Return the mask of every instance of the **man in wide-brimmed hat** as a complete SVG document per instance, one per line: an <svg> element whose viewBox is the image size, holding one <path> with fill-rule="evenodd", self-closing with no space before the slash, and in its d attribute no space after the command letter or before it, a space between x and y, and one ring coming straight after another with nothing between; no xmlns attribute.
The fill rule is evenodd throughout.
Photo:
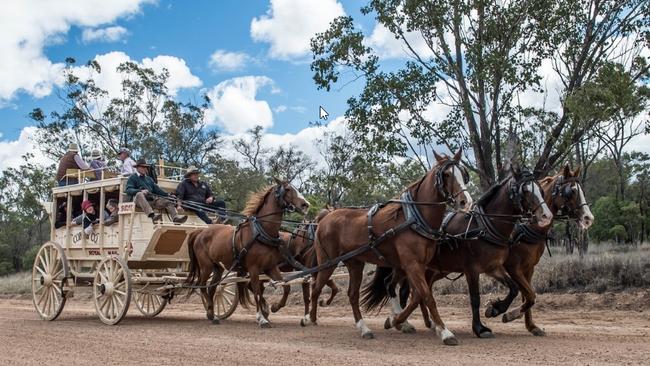
<svg viewBox="0 0 650 366"><path fill-rule="evenodd" d="M68 151L61 157L57 171L56 175L56 179L59 186L65 186L69 184L78 184L78 179L69 177L68 176L67 180L65 176L68 169L76 169L87 170L91 168L83 159L79 154L79 146L75 143L70 143L68 149Z"/></svg>
<svg viewBox="0 0 650 366"><path fill-rule="evenodd" d="M212 224L213 220L207 216L206 211L214 211L218 212L221 219L225 218L225 202L214 197L210 186L206 183L199 180L200 171L196 167L192 166L188 168L185 178L178 186L175 194L179 198L178 205L193 212L207 224Z"/></svg>
<svg viewBox="0 0 650 366"><path fill-rule="evenodd" d="M100 180L102 177L102 173L107 167L107 166L100 151L97 149L93 149L90 158L90 167L95 173L96 180Z"/></svg>
<svg viewBox="0 0 650 366"><path fill-rule="evenodd" d="M133 200L137 206L141 208L152 220L155 224L161 222L162 218L162 214L154 214L153 209L165 209L175 223L182 223L187 220L187 216L178 214L173 201L167 198L169 194L160 188L151 177L146 174L150 165L143 159L138 159L135 165L136 173L131 175L127 181L126 192Z"/></svg>
<svg viewBox="0 0 650 366"><path fill-rule="evenodd" d="M129 176L135 173L136 171L135 167L136 163L130 156L131 154L129 150L125 148L121 148L118 152L117 157L121 163L120 170L120 174L124 176Z"/></svg>

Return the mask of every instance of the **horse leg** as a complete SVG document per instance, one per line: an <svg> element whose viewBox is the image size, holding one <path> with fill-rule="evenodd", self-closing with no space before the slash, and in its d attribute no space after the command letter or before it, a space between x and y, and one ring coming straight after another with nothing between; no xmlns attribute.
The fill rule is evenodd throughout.
<svg viewBox="0 0 650 366"><path fill-rule="evenodd" d="M309 318L305 317L300 321L301 326L313 325L317 325L317 316L318 300L324 286L334 272L335 268L327 268L317 273L316 279L317 280L313 282L311 290L311 298L310 303L311 307L310 311Z"/></svg>
<svg viewBox="0 0 650 366"><path fill-rule="evenodd" d="M290 285L283 285L283 293L282 297L280 301L275 303L271 306L271 312L275 313L281 309L282 308L286 306L287 300L290 293ZM279 279L279 280L274 279L276 278L271 277L270 273L274 273L270 271L269 275L273 280L279 281L282 280L281 273ZM278 273L280 273L279 270Z"/></svg>
<svg viewBox="0 0 650 366"><path fill-rule="evenodd" d="M304 309L304 316L302 317L306 317L309 313L310 297L310 283L305 281L301 283L303 297Z"/></svg>
<svg viewBox="0 0 650 366"><path fill-rule="evenodd" d="M509 289L508 295L502 300L490 301L487 306L485 312L485 316L489 318L497 316L506 312L519 293L519 288L517 284L505 271L503 267L499 267L499 268L488 274Z"/></svg>
<svg viewBox="0 0 650 366"><path fill-rule="evenodd" d="M388 326L392 325L392 319L398 314L403 312L403 307L407 305L408 299L410 292L410 287L407 280L405 278L400 281L393 280L390 284L387 284L387 293L389 294L391 305L391 315L385 322L384 326L387 330ZM398 323L399 329L401 332L407 334L416 332L416 328L405 319L402 323ZM401 282L399 292L399 298L395 290L397 282Z"/></svg>
<svg viewBox="0 0 650 366"><path fill-rule="evenodd" d="M480 317L480 302L479 279L479 274L472 272L470 273L465 273L466 281L468 286L472 315L472 329L475 335L480 338L493 338L493 332L482 323Z"/></svg>
<svg viewBox="0 0 650 366"><path fill-rule="evenodd" d="M355 326L361 333L362 338L366 339L370 339L374 338L374 335L370 329L366 325L361 313L359 305L359 293L361 284L363 277L363 271L364 263L354 260L350 260L345 263L348 269L349 275L348 295L350 304L352 308L354 318Z"/></svg>
<svg viewBox="0 0 650 366"><path fill-rule="evenodd" d="M538 327L534 322L532 316L532 307L525 311L525 322L527 330L531 333L536 336L544 336L546 335L545 331ZM531 267L525 274L527 282L530 284L531 283L534 270L534 267Z"/></svg>
<svg viewBox="0 0 650 366"><path fill-rule="evenodd" d="M213 298L209 296L209 293L205 286L210 276L211 271L207 270L207 267L200 267L199 280L198 278L197 284L200 288L200 292L206 312L206 316L208 320L213 321L214 317Z"/></svg>
<svg viewBox="0 0 650 366"><path fill-rule="evenodd" d="M209 286L207 290L207 309L208 313L207 315L208 319L212 321L214 325L220 323L219 319L214 317L214 297L216 290L216 285L221 279L222 274L223 270L220 265L214 265L212 273L212 279Z"/></svg>
<svg viewBox="0 0 650 366"><path fill-rule="evenodd" d="M419 305L425 326L430 329L433 327L433 324L428 310L426 306L422 301ZM446 276L444 273L427 271L426 276L429 289L432 288L432 284ZM407 297L402 300L405 301L409 298L407 293ZM404 282L408 285L407 281Z"/></svg>
<svg viewBox="0 0 650 366"><path fill-rule="evenodd" d="M517 284L521 289L522 297L524 300L523 304L518 308L509 312L505 313L502 318L503 323L510 322L517 319L521 318L527 311L531 309L535 302L536 297L535 292L526 277L521 270L517 269L512 275L512 278Z"/></svg>
<svg viewBox="0 0 650 366"><path fill-rule="evenodd" d="M321 299L320 301L319 299L319 305L322 307L328 306L332 303L334 298L337 294L339 292L339 288L334 281L335 280L329 279L326 284L331 290L331 293L329 297L326 301Z"/></svg>
<svg viewBox="0 0 650 366"><path fill-rule="evenodd" d="M454 334L448 329L447 329L438 312L436 303L432 293L431 288L425 277L425 269L423 264L418 263L408 266L406 274L412 287L425 303L432 317L432 319L435 325L434 328L437 334L438 334L445 345L458 345L459 343Z"/></svg>
<svg viewBox="0 0 650 366"><path fill-rule="evenodd" d="M250 286L254 294L254 299L256 303L256 319L258 323L261 328L270 328L271 326L268 320L264 315L263 306L263 299L262 295L264 290L263 285L259 279L259 274L257 270L249 269L250 277Z"/></svg>

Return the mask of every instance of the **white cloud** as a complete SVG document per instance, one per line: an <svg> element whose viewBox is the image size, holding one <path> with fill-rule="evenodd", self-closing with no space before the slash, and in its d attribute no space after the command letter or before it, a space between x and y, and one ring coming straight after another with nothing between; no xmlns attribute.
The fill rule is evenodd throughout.
<svg viewBox="0 0 650 366"><path fill-rule="evenodd" d="M49 1L31 0L3 2L3 8L0 14L0 52L3 56L0 61L0 99L8 100L14 97L17 92L23 91L37 97L42 97L51 93L53 87L63 82L61 71L64 64L51 62L43 53L44 47L55 42L61 42L72 25L84 27L95 27L112 22L121 17L132 15L139 12L142 4L152 2L152 0L117 0L113 1L97 0L53 0Z"/></svg>
<svg viewBox="0 0 650 366"><path fill-rule="evenodd" d="M0 172L10 167L16 168L24 162L22 156L27 153L31 153L34 154L34 158L30 160L31 162L46 165L53 163L49 158L45 157L41 151L35 147L35 145L32 140L38 128L31 126L23 128L17 140L0 140Z"/></svg>
<svg viewBox="0 0 650 366"><path fill-rule="evenodd" d="M271 5L266 14L252 20L250 29L253 40L270 43L271 47L269 53L271 57L282 59L302 58L310 52L310 39L317 33L325 31L328 27L330 22L336 17L346 15L343 7L337 0L322 0L318 1L304 0L271 0Z"/></svg>
<svg viewBox="0 0 650 366"><path fill-rule="evenodd" d="M252 57L245 53L241 52L231 52L224 50L216 50L210 57L209 65L213 71L218 72L230 72L240 70L245 67L245 63L252 61Z"/></svg>
<svg viewBox="0 0 650 366"><path fill-rule="evenodd" d="M327 125L307 127L295 133L278 134L270 133L263 134L262 143L263 147L276 149L282 146L287 147L293 145L299 150L303 152L318 164L324 164L317 142L317 140L322 139L325 133L331 133L337 135L342 135L348 132L345 117L337 117L329 122ZM232 149L223 149L225 157L239 161L242 163L246 163L240 155ZM224 141L228 143L245 136L244 132L224 136Z"/></svg>
<svg viewBox="0 0 650 366"><path fill-rule="evenodd" d="M171 56L160 55L153 58L145 58L140 61L133 60L123 52L115 51L101 55L97 55L94 60L98 62L101 68L101 73L97 74L93 72L92 76L98 87L108 91L109 97L120 95L121 85L123 78L116 70L119 65L125 62L132 61L138 63L143 66L154 70L160 73L163 69L167 69L170 75L167 85L171 95L175 95L179 89L197 87L202 84L199 78L193 75L183 59ZM87 78L91 76L91 69L86 66L80 66L75 68L75 75L81 78Z"/></svg>
<svg viewBox="0 0 650 366"><path fill-rule="evenodd" d="M284 112L288 109L287 106L283 105L280 105L276 107L272 110L276 113L280 113Z"/></svg>
<svg viewBox="0 0 650 366"><path fill-rule="evenodd" d="M211 100L211 105L206 114L206 120L210 123L215 123L219 125L228 133L242 133L258 125L267 128L272 126L273 122L272 110L267 102L256 99L257 92L262 88L266 86L273 86L273 80L265 76L245 76L227 80L220 83L208 92L208 96Z"/></svg>
<svg viewBox="0 0 650 366"><path fill-rule="evenodd" d="M99 42L115 42L119 41L125 37L128 33L127 29L123 27L119 26L110 26L112 27L98 28L87 28L83 30L82 35L82 40L84 43Z"/></svg>

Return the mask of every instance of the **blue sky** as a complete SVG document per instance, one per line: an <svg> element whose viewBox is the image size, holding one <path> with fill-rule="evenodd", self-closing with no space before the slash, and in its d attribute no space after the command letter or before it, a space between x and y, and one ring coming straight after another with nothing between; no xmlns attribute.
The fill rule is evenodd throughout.
<svg viewBox="0 0 650 366"><path fill-rule="evenodd" d="M108 62L130 60L169 68L177 85L177 98L181 100L195 99L204 93L218 99L208 115L211 128L220 129L226 135L239 133L261 120L268 133L283 136L299 134L317 120L320 104L330 113L330 121L343 114L349 97L358 93L362 84L353 84L331 92L316 89L309 66L311 58L307 42L315 32L324 30L334 17L347 14L358 20L360 27L370 34L375 28L374 18L361 16L359 10L363 3L358 1L321 0L223 1L119 0L112 1L78 0L42 2L26 0L11 5L0 17L0 52L5 55L0 61L0 168L15 164L23 153L34 149L28 146L32 123L26 115L37 106L48 112L61 109L61 103L56 94L57 87L61 85L60 70L66 57L74 57L79 66L94 58ZM377 46L393 47L391 58L395 56L395 48L384 35L379 37ZM105 83L117 79L107 73Z"/></svg>
<svg viewBox="0 0 650 366"><path fill-rule="evenodd" d="M250 75L265 76L273 80L273 88L260 88L255 99L267 101L271 108L288 107L284 112L274 112L272 126L268 130L275 133L296 132L308 126L309 122L316 120L319 105L323 105L332 116L341 115L345 109L345 101L357 88L352 86L340 91L328 92L316 90L309 67L309 55L285 59L269 57L269 43L252 40L251 34L251 21L267 13L271 7L268 1L176 1L162 0L154 4L143 4L139 13L118 17L113 21L94 28L117 26L125 28L128 33L116 41L102 41L84 42L82 38L83 26L73 24L68 32L56 34L58 43L44 47L44 55L53 63L63 62L66 57L73 57L81 64L99 55L115 51L123 52L135 60L163 55L173 56L184 60L193 75L201 79L202 86L184 89L179 94L179 99L196 98L206 89L230 78ZM58 108L60 103L54 92L44 97L36 97L23 90L18 90L11 99L3 101L4 107L0 109L0 131L2 140L15 140L23 128L31 123L26 116L34 107L41 107L47 111ZM251 57L250 61L235 71L215 71L209 66L210 56L217 50L245 53ZM347 14L358 14L359 2L342 2Z"/></svg>

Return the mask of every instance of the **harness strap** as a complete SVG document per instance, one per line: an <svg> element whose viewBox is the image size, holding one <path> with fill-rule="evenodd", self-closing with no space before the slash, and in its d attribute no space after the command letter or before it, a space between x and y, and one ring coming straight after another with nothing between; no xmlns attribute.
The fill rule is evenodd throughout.
<svg viewBox="0 0 650 366"><path fill-rule="evenodd" d="M428 224L417 207L413 202L410 191L405 191L400 198L402 202L402 206L405 216L405 222L417 233L427 239L434 240L440 239L443 235L443 231L434 229Z"/></svg>

